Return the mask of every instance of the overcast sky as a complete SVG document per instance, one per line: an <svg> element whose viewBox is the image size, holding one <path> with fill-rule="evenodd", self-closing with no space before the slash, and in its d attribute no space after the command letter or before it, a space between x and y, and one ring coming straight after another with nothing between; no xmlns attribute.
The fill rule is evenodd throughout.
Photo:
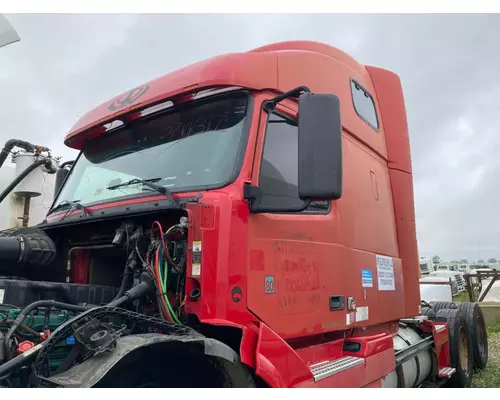
<svg viewBox="0 0 500 400"><path fill-rule="evenodd" d="M497 77L500 63L500 17L493 15L145 15L5 15L21 37L21 41L0 50L0 143L14 137L50 146L65 159L74 159L74 152L65 148L61 140L80 116L93 107L124 91L190 63L222 53L244 51L277 41L292 40L312 40L324 42L344 50L362 63L393 70L401 77L405 92L412 147L419 246L421 256L438 254L444 259L460 258L477 259L479 250L481 258L500 257L500 81Z"/></svg>

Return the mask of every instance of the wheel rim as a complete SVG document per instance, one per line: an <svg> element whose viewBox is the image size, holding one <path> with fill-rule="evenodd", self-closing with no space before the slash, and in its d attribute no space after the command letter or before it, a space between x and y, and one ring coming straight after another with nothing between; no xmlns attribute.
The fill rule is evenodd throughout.
<svg viewBox="0 0 500 400"><path fill-rule="evenodd" d="M485 358L486 348L486 332L484 324L484 322L479 316L476 318L477 336L477 341L479 346L479 351L481 358Z"/></svg>
<svg viewBox="0 0 500 400"><path fill-rule="evenodd" d="M460 360L461 368L463 372L467 375L468 375L469 371L469 353L467 337L465 330L461 327L460 332L459 354Z"/></svg>

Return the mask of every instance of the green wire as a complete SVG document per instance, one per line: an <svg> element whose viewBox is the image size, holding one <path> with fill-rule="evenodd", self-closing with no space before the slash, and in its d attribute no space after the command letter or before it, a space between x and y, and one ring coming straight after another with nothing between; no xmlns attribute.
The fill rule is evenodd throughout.
<svg viewBox="0 0 500 400"><path fill-rule="evenodd" d="M174 312L170 304L167 294L167 287L168 267L168 263L166 266L164 265L163 254L163 250L160 246L160 260L159 258L160 266L159 270L160 272L160 280L161 282L163 295L169 312L172 317L172 318L177 324L182 325L181 323ZM161 272L163 271L164 273Z"/></svg>

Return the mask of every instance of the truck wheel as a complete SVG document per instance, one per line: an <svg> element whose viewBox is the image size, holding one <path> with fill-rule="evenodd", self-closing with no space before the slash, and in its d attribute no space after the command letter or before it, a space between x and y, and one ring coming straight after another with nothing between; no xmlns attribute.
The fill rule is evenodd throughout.
<svg viewBox="0 0 500 400"><path fill-rule="evenodd" d="M435 319L436 317L436 312L433 308L427 307L423 307L421 311L421 315L426 316L430 319Z"/></svg>
<svg viewBox="0 0 500 400"><path fill-rule="evenodd" d="M469 326L462 310L456 309L442 309L436 312L437 316L446 318L449 332L449 347L450 351L451 367L455 368L456 372L452 375L446 384L451 387L458 388L465 388L471 385L473 373L473 357L472 344Z"/></svg>
<svg viewBox="0 0 500 400"><path fill-rule="evenodd" d="M466 302L459 304L459 309L463 311L470 330L472 342L473 360L474 366L478 369L482 370L486 367L488 359L488 345L486 325L482 311L480 307L477 303Z"/></svg>
<svg viewBox="0 0 500 400"><path fill-rule="evenodd" d="M458 308L456 304L453 302L442 301L438 301L432 305L432 307L436 312L440 310L447 309L456 309Z"/></svg>

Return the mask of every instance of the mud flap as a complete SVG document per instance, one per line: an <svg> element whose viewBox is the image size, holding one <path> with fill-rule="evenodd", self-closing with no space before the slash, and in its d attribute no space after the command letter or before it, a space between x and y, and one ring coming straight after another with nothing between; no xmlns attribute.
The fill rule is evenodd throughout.
<svg viewBox="0 0 500 400"><path fill-rule="evenodd" d="M119 338L113 351L98 354L79 364L61 373L48 377L41 378L40 386L47 387L59 387L88 388L97 385L113 368L117 367L120 361L134 353L140 352L151 347L164 344L173 345L184 346L187 351L198 351L208 356L216 357L225 363L235 364L239 362L239 356L235 351L225 344L214 339L208 338L198 335L172 335L152 333L144 334L130 335Z"/></svg>

